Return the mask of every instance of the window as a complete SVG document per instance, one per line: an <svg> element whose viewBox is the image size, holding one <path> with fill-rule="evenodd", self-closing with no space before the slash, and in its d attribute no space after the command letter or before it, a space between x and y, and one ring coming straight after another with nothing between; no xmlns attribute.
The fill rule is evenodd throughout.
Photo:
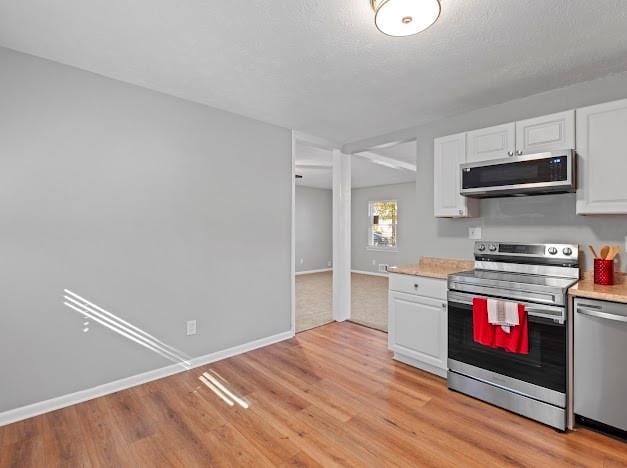
<svg viewBox="0 0 627 468"><path fill-rule="evenodd" d="M369 202L369 218L368 247L378 249L395 249L397 246L397 235L398 213L396 200L385 200L383 201L373 201Z"/></svg>

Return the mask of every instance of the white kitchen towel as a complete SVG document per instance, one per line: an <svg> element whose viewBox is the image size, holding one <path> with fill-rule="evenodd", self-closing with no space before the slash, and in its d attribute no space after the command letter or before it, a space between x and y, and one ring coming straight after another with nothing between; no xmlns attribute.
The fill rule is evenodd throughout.
<svg viewBox="0 0 627 468"><path fill-rule="evenodd" d="M487 299L488 321L491 324L496 325L500 325L503 331L510 334L510 327L519 325L518 304L513 302L494 299Z"/></svg>

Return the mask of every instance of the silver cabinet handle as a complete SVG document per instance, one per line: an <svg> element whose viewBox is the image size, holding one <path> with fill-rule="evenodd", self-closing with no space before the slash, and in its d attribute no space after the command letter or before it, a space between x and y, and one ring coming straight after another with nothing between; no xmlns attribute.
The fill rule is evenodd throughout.
<svg viewBox="0 0 627 468"><path fill-rule="evenodd" d="M419 288L419 284L416 283L412 286L416 289Z"/></svg>
<svg viewBox="0 0 627 468"><path fill-rule="evenodd" d="M522 155L523 153L523 151L521 150L517 150L516 153L518 155Z"/></svg>
<svg viewBox="0 0 627 468"><path fill-rule="evenodd" d="M592 310L580 307L578 307L577 312L585 315L605 319L615 321L623 322L627 322L627 316L613 314L596 310Z"/></svg>
<svg viewBox="0 0 627 468"><path fill-rule="evenodd" d="M507 153L508 155L508 156L512 157L510 156L514 156L514 152L512 151L508 151Z"/></svg>

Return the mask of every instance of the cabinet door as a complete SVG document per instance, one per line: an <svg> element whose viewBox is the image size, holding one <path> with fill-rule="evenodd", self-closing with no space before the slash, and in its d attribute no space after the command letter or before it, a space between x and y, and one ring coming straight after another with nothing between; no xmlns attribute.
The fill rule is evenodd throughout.
<svg viewBox="0 0 627 468"><path fill-rule="evenodd" d="M530 154L542 152L569 149L575 149L575 110L568 111L539 117L516 122L516 154Z"/></svg>
<svg viewBox="0 0 627 468"><path fill-rule="evenodd" d="M415 295L390 291L389 296L389 345L391 349L400 354L410 357L441 369L447 369L446 355L446 303L442 301Z"/></svg>
<svg viewBox="0 0 627 468"><path fill-rule="evenodd" d="M514 154L515 148L515 122L482 129L467 132L467 149L466 160L469 162L481 161L504 158Z"/></svg>
<svg viewBox="0 0 627 468"><path fill-rule="evenodd" d="M577 214L627 214L627 99L576 109L578 166Z"/></svg>
<svg viewBox="0 0 627 468"><path fill-rule="evenodd" d="M476 216L478 200L470 200L460 195L460 164L466 161L466 133L462 133L434 139L434 213L436 217L461 217Z"/></svg>

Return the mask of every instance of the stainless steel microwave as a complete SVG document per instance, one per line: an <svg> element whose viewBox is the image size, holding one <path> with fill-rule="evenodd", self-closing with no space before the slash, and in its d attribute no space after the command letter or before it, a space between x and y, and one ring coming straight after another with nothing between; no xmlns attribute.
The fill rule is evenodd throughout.
<svg viewBox="0 0 627 468"><path fill-rule="evenodd" d="M460 165L461 180L461 195L468 197L479 198L499 197L574 192L576 188L576 153L572 150L559 151L517 156L502 159L465 163Z"/></svg>

